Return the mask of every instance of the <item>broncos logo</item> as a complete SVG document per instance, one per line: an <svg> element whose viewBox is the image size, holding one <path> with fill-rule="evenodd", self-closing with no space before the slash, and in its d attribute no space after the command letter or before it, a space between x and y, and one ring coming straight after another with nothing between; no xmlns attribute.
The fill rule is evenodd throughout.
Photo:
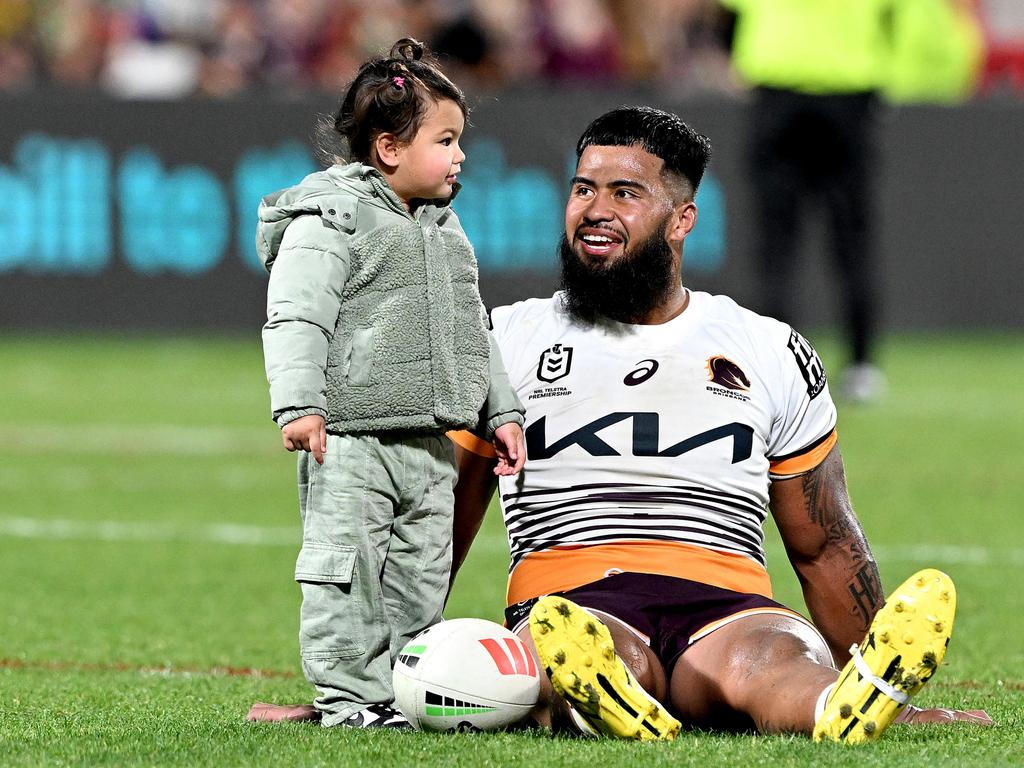
<svg viewBox="0 0 1024 768"><path fill-rule="evenodd" d="M729 359L719 355L707 359L707 367L709 375L709 380L727 389L745 391L749 390L750 382L740 367Z"/></svg>

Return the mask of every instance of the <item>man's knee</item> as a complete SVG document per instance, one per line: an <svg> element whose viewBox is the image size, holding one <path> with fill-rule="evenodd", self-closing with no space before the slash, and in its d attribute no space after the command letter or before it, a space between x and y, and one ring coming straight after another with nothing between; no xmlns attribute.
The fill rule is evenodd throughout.
<svg viewBox="0 0 1024 768"><path fill-rule="evenodd" d="M810 717L812 699L836 674L828 648L819 634L804 622L788 616L765 615L748 617L732 623L703 638L688 650L674 668L671 684L671 701L674 707L695 724L711 727L756 727L763 730L768 713L779 713L779 704L799 711L799 717L787 712L783 718L794 723L805 715Z"/></svg>

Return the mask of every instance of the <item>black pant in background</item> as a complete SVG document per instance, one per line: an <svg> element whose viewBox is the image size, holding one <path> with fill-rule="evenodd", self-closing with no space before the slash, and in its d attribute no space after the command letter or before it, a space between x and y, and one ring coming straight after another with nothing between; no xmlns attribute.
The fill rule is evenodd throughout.
<svg viewBox="0 0 1024 768"><path fill-rule="evenodd" d="M801 219L812 205L820 205L826 215L829 242L852 362L859 363L871 360L878 319L877 269L871 233L873 193L875 95L871 94L810 95L783 90L761 88L755 89L750 162L755 199L756 250L762 279L762 311L789 323L795 305L797 244Z"/></svg>

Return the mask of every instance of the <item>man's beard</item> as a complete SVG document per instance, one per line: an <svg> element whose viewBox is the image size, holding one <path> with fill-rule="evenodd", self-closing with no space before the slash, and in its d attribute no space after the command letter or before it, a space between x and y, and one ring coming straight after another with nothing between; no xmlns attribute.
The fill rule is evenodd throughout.
<svg viewBox="0 0 1024 768"><path fill-rule="evenodd" d="M675 255L665 240L662 227L656 227L652 235L607 265L589 266L573 250L564 232L559 246L564 307L573 318L588 323L593 323L600 315L625 323L639 323L665 300L673 288L672 280Z"/></svg>

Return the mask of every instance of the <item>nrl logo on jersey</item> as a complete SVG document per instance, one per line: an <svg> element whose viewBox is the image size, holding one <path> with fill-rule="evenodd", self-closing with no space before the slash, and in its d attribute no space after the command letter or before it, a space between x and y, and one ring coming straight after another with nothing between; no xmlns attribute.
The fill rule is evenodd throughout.
<svg viewBox="0 0 1024 768"><path fill-rule="evenodd" d="M541 354L538 364L537 377L541 382L552 383L568 375L571 369L573 351L572 347L555 344Z"/></svg>

